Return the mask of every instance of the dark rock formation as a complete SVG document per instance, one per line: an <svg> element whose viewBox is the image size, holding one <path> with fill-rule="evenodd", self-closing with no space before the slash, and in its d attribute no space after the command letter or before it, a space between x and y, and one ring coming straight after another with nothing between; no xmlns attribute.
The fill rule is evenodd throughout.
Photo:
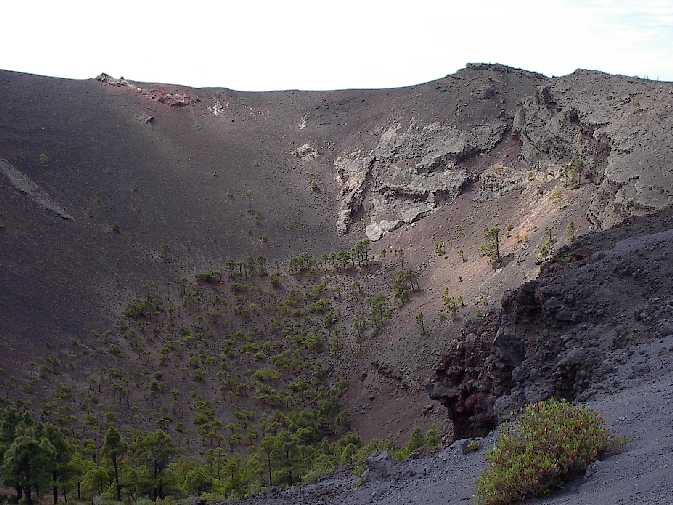
<svg viewBox="0 0 673 505"><path fill-rule="evenodd" d="M454 436L461 438L485 433L524 404L552 397L584 400L603 387L602 380L618 365L622 350L641 342L670 333L673 316L673 222L673 211L667 210L651 219L632 218L613 230L587 235L571 248L563 248L549 264L545 265L538 279L509 292L503 299L501 312L468 324L461 337L444 357L428 390L431 396L445 405L454 424ZM634 368L633 374L645 373Z"/></svg>

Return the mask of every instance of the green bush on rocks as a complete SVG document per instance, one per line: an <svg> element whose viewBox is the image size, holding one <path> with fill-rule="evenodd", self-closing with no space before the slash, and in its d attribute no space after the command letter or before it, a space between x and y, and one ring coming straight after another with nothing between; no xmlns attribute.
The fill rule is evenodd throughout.
<svg viewBox="0 0 673 505"><path fill-rule="evenodd" d="M552 399L527 406L518 421L507 428L487 455L487 466L477 482L476 495L478 505L504 505L514 503L529 497L545 495L584 472L589 464L596 460L615 444L615 438L609 433L601 416L587 407L575 406L568 402Z"/></svg>

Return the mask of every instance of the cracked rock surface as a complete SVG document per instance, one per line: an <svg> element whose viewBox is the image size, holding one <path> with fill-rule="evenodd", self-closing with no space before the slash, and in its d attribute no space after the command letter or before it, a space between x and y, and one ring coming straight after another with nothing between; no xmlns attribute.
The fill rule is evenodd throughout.
<svg viewBox="0 0 673 505"><path fill-rule="evenodd" d="M442 203L453 201L469 181L479 180L484 169L490 187L506 186L518 188L525 184L525 172L536 174L552 172L560 176L574 163L581 183L596 186L586 217L595 227L605 229L630 216L655 212L673 203L673 141L673 85L623 76L615 76L594 71L578 70L570 75L554 78L526 74L516 76L521 83L533 84L532 90L515 103L503 101L503 83L498 77L508 72L498 66L470 65L453 77L467 82L449 88L457 96L456 113L433 121L421 121L412 116L404 120L392 119L378 125L376 144L352 143L335 160L339 193L337 227L339 233L347 233L353 220L363 218L369 239L376 240L387 232L426 216ZM475 171L471 166L479 156L491 153L510 135L517 141L520 151L518 157L524 171L505 167L495 170L493 163ZM480 110L481 102L490 102L495 108ZM472 116L467 122L463 117L466 113ZM493 74L474 76L487 71ZM469 85L469 96L463 95Z"/></svg>
<svg viewBox="0 0 673 505"><path fill-rule="evenodd" d="M514 120L513 131L521 139L522 155L529 164L563 164L575 160L580 160L585 177L597 185L596 193L588 213L589 219L598 227L607 228L630 216L653 212L673 203L673 144L671 140L673 129L673 85L623 76L615 76L593 71L579 70L569 75L549 80L547 84L539 87L534 95L525 99Z"/></svg>
<svg viewBox="0 0 673 505"><path fill-rule="evenodd" d="M360 150L336 159L337 180L341 188L341 198L337 229L345 234L354 215L367 199L369 224L365 227L369 240L379 240L384 233L395 229L401 225L411 223L431 212L441 201L451 201L459 194L468 177L467 171L458 163L479 153L493 149L502 138L508 125L504 122L462 130L450 125L443 125L437 122L421 126L413 123L404 129L400 123L393 124L382 133L376 146L371 152L363 154Z"/></svg>

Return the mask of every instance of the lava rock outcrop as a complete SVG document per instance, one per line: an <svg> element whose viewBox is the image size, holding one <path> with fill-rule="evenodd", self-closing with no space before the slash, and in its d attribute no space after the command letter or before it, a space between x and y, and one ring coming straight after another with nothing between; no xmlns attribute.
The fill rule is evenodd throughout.
<svg viewBox="0 0 673 505"><path fill-rule="evenodd" d="M597 185L596 193L588 213L588 218L596 227L605 229L632 215L640 215L660 210L673 203L673 172L670 168L673 157L673 144L670 140L673 129L673 85L623 76L616 76L594 71L579 70L569 75L553 79L538 88L535 94L524 99L512 125L513 132L520 140L522 157L532 166L576 163L585 179Z"/></svg>
<svg viewBox="0 0 673 505"><path fill-rule="evenodd" d="M372 152L365 154L359 151L336 159L337 179L341 187L341 199L337 230L345 234L354 212L361 206L366 191L371 203L366 233L369 239L377 240L386 232L406 223L410 223L427 214L441 202L454 199L460 192L468 177L467 171L457 163L479 153L492 150L502 138L508 127L506 122L502 121L497 123L464 130L436 123L421 126L413 123L403 130L401 124L393 124L381 134L378 144Z"/></svg>
<svg viewBox="0 0 673 505"><path fill-rule="evenodd" d="M459 438L482 434L492 429L499 420L506 419L524 404L552 397L585 400L597 391L619 388L619 381L604 382L616 368L624 351L641 342L673 334L673 244L673 213L670 209L649 218L630 218L617 228L587 235L571 248L564 248L543 269L539 278L511 291L503 298L501 311L466 325L462 336L445 355L428 390L430 396L445 405L454 424L454 435Z"/></svg>

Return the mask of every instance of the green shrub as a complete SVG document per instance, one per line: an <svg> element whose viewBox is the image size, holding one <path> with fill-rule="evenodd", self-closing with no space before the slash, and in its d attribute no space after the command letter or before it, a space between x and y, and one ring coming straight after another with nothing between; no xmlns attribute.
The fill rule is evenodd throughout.
<svg viewBox="0 0 673 505"><path fill-rule="evenodd" d="M537 257L539 261L544 261L550 257L553 251L553 248L556 241L555 237L553 236L551 228L546 228L544 237L538 248Z"/></svg>
<svg viewBox="0 0 673 505"><path fill-rule="evenodd" d="M360 267L365 266L369 263L370 241L366 239L360 241L355 244L351 250L351 257L354 263L357 262Z"/></svg>
<svg viewBox="0 0 673 505"><path fill-rule="evenodd" d="M528 497L545 495L586 470L587 466L607 451L613 444L615 439L608 431L601 416L587 407L575 406L567 402L553 399L531 405L526 408L516 424L509 426L498 439L494 448L490 450L486 457L488 464L478 481L476 491L477 505L504 505L514 503Z"/></svg>
<svg viewBox="0 0 673 505"><path fill-rule="evenodd" d="M323 342L319 334L300 334L290 337L297 345L301 345L306 349L313 352L322 352L324 349Z"/></svg>
<svg viewBox="0 0 673 505"><path fill-rule="evenodd" d="M121 357L123 354L121 349L119 345L112 343L114 344L110 344L109 353L117 357Z"/></svg>
<svg viewBox="0 0 673 505"><path fill-rule="evenodd" d="M369 299L370 311L370 320L371 324L377 331L381 329L385 323L391 316L391 312L388 306L386 298L382 295L377 295Z"/></svg>
<svg viewBox="0 0 673 505"><path fill-rule="evenodd" d="M143 300L135 300L129 303L129 304L124 311L124 316L131 319L138 319L147 318L162 311L162 308L159 300L149 295Z"/></svg>
<svg viewBox="0 0 673 505"><path fill-rule="evenodd" d="M302 481L305 483L315 482L327 476L335 473L338 467L338 463L335 457L328 454L318 453L311 462L308 470L302 477Z"/></svg>
<svg viewBox="0 0 673 505"><path fill-rule="evenodd" d="M368 457L381 451L390 451L394 449L394 446L391 441L383 439L385 440L373 440L368 442L368 443L357 448L352 455L351 459L353 466L353 474L361 477L367 467L366 462Z"/></svg>
<svg viewBox="0 0 673 505"><path fill-rule="evenodd" d="M278 371L271 369L259 369L254 372L253 376L255 380L260 381L272 381L280 379L280 375Z"/></svg>
<svg viewBox="0 0 673 505"><path fill-rule="evenodd" d="M500 267L501 261L499 237L500 231L499 227L497 225L486 228L484 234L486 242L480 246L481 255L488 257L492 267L494 270Z"/></svg>
<svg viewBox="0 0 673 505"><path fill-rule="evenodd" d="M444 292L442 297L443 301L444 311L450 313L453 320L457 319L459 310L465 306L465 304L462 296L451 296L447 287Z"/></svg>
<svg viewBox="0 0 673 505"><path fill-rule="evenodd" d="M240 348L240 352L243 353L251 354L255 355L260 349L258 344L254 342L250 342L243 344Z"/></svg>
<svg viewBox="0 0 673 505"><path fill-rule="evenodd" d="M481 447L481 444L479 440L473 439L468 441L469 442L465 445L464 452L466 453L470 453L478 451Z"/></svg>
<svg viewBox="0 0 673 505"><path fill-rule="evenodd" d="M386 439L369 441L366 445L357 445L348 456L348 463L353 464L353 473L359 476L363 474L366 467L366 461L368 457L382 451L388 451L392 458L398 461L405 461L413 454L420 450L424 450L428 452L432 452L438 449L440 445L440 436L438 431L433 426L424 433L419 428L415 429L406 445L401 447L396 447L391 441Z"/></svg>
<svg viewBox="0 0 673 505"><path fill-rule="evenodd" d="M308 254L304 254L291 257L289 264L289 274L301 274L313 271L316 263L314 258Z"/></svg>
<svg viewBox="0 0 673 505"><path fill-rule="evenodd" d="M313 313L318 313L323 314L328 310L330 305L328 300L324 298L320 298L309 306L309 311Z"/></svg>
<svg viewBox="0 0 673 505"><path fill-rule="evenodd" d="M584 164L581 159L575 158L569 164L562 168L561 175L564 181L565 188L575 189L579 188L581 183L582 175L584 168Z"/></svg>
<svg viewBox="0 0 673 505"><path fill-rule="evenodd" d="M395 299L402 305L406 304L409 300L412 293L419 290L419 275L415 271L409 270L395 272L393 279L393 291Z"/></svg>
<svg viewBox="0 0 673 505"><path fill-rule="evenodd" d="M561 190L558 186L551 191L550 196L551 201L555 203L560 203L562 199L563 195Z"/></svg>
<svg viewBox="0 0 673 505"><path fill-rule="evenodd" d="M271 284L274 289L280 289L282 286L282 278L280 274L276 273L275 273L271 275L270 280Z"/></svg>
<svg viewBox="0 0 673 505"><path fill-rule="evenodd" d="M415 429L406 445L398 448L392 448L390 451L393 458L398 461L405 461L413 454L421 450L432 452L438 448L440 443L440 439L438 431L433 427L424 433L418 428Z"/></svg>

